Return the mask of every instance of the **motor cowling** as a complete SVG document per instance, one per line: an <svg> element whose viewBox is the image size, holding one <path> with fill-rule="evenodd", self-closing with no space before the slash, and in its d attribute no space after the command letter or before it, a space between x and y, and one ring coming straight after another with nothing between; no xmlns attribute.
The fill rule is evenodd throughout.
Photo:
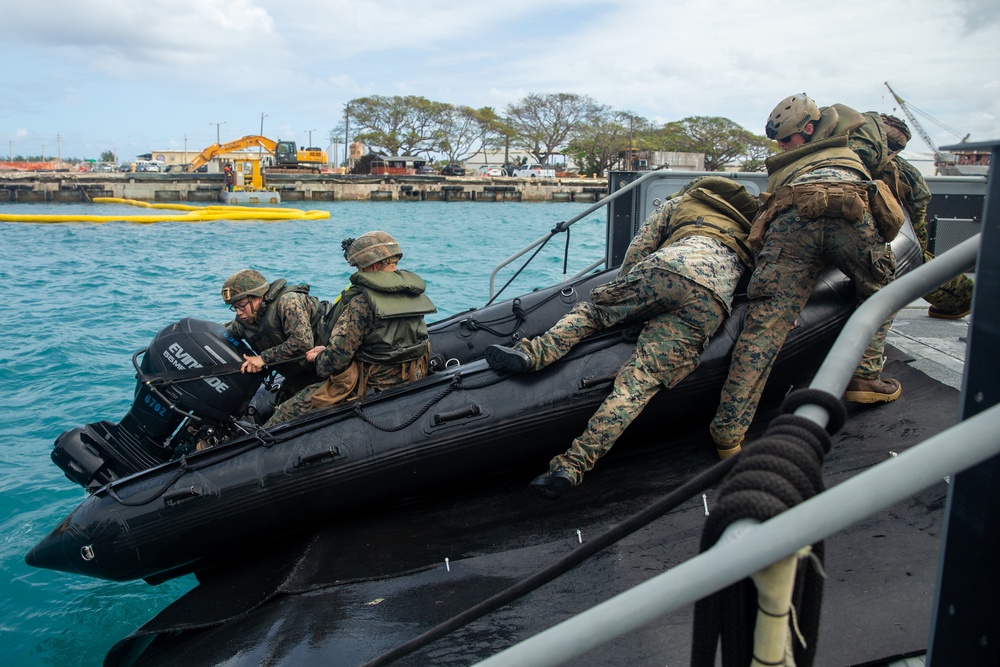
<svg viewBox="0 0 1000 667"><path fill-rule="evenodd" d="M243 374L238 370L246 355L254 354L250 347L217 323L187 318L161 329L146 349L134 354L133 362L137 370L137 384L132 406L120 422L103 421L72 429L57 437L51 457L70 479L92 491L113 480L154 466L170 459L179 451L188 449L199 433L212 433L214 438L229 432L234 420L245 413L264 377L265 373Z"/></svg>

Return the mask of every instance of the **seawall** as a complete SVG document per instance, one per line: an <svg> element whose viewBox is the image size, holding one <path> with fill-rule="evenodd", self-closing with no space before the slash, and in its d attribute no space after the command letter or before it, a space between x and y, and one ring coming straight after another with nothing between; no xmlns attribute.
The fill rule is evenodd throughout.
<svg viewBox="0 0 1000 667"><path fill-rule="evenodd" d="M283 202L322 201L483 201L594 202L607 194L607 183L604 179L571 178L539 179L423 176L366 176L311 174L269 174L266 178L267 186L279 191ZM113 197L152 202L212 203L217 201L219 191L224 187L223 174L144 173L0 172L0 203L86 202L95 197Z"/></svg>

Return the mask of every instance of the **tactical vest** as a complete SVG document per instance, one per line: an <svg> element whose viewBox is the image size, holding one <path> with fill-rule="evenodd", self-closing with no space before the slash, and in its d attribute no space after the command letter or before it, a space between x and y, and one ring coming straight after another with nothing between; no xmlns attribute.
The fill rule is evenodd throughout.
<svg viewBox="0 0 1000 667"><path fill-rule="evenodd" d="M692 235L702 235L717 239L735 252L746 265L753 266L753 253L747 243L751 222L758 208L757 201L740 185L731 180L718 177L713 180L729 182L716 184L704 179L693 189L685 193L672 214L664 245L668 245L678 239Z"/></svg>
<svg viewBox="0 0 1000 667"><path fill-rule="evenodd" d="M769 158L765 162L769 173L768 192L762 195L763 205L753 225L749 238L750 247L760 250L768 226L775 216L786 209L795 206L802 218L838 217L857 222L864 220L865 213L870 212L878 230L887 243L894 238L904 222L904 214L891 187L883 180L870 181L870 172L857 152L850 148L851 135L855 135L854 146L867 146L862 152L875 168L884 170L886 162L879 144L879 135L884 139L884 124L874 124L871 113L864 115L842 105L821 108L821 117L809 142ZM861 178L856 181L824 181L792 183L802 175L825 167L843 167L857 172Z"/></svg>
<svg viewBox="0 0 1000 667"><path fill-rule="evenodd" d="M905 204L913 221L917 222L916 217L924 215L931 199L931 194L925 180L917 168L901 157L896 154L891 162L891 168L896 175L899 186L900 201Z"/></svg>
<svg viewBox="0 0 1000 667"><path fill-rule="evenodd" d="M767 158L765 162L768 172L768 191L773 192L780 187L789 184L805 173L821 168L834 167L848 168L857 171L863 180L869 180L869 174L859 156L847 146L848 136L844 134L825 139L812 141L792 149Z"/></svg>
<svg viewBox="0 0 1000 667"><path fill-rule="evenodd" d="M258 322L252 325L239 323L250 335L244 336L251 347L261 352L284 342L286 337L280 322L276 302L285 293L300 293L305 295L310 321L310 325L316 345L324 345L328 342L335 319L334 307L329 303L309 295L310 286L304 284L287 286L285 279L278 279L270 284L269 288L263 297ZM301 366L304 367L306 363L303 359ZM283 369L283 374L288 375Z"/></svg>
<svg viewBox="0 0 1000 667"><path fill-rule="evenodd" d="M871 177L879 178L890 162L891 156L888 144L885 126L879 113L870 111L861 114L865 123L850 133L848 139L848 145L861 159ZM842 107L842 105L833 105L837 107Z"/></svg>
<svg viewBox="0 0 1000 667"><path fill-rule="evenodd" d="M364 362L388 365L419 359L429 353L429 340L424 316L436 312L436 308L424 292L426 283L414 273L406 270L398 270L394 272L358 272L351 276L352 287L340 301L344 302L362 295L366 299L376 319L374 332L365 337L357 353L357 357Z"/></svg>

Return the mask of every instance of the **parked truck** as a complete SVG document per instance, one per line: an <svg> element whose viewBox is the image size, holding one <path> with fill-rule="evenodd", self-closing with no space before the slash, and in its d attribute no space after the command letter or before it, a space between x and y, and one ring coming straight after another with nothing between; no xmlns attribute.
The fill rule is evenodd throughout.
<svg viewBox="0 0 1000 667"><path fill-rule="evenodd" d="M527 178L556 178L556 173L554 168L547 168L540 164L526 164L514 170L510 175L514 177Z"/></svg>

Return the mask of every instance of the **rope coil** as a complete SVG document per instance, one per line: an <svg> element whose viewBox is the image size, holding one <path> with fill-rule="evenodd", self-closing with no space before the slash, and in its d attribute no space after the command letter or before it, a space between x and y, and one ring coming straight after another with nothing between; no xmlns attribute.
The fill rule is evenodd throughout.
<svg viewBox="0 0 1000 667"><path fill-rule="evenodd" d="M832 445L830 436L838 431L846 419L846 411L840 399L822 391L807 389L791 392L782 405L783 414L773 420L762 438L744 448L732 470L720 487L718 501L706 521L701 540L702 553L714 546L727 527L739 520L751 519L763 522L823 491L822 464ZM720 641L723 667L749 664L753 659L762 664L784 664L762 662L755 656L754 629L759 609L757 588L748 578L698 602L695 607L691 664L696 667L716 665L716 649ZM796 620L794 633L800 640L791 647L796 666L809 667L814 661L824 576L822 568L823 544L811 546L812 566L796 568L790 610L779 614L765 610L764 615L779 618L789 615ZM830 417L827 430L807 418L788 413L807 403L827 408Z"/></svg>

